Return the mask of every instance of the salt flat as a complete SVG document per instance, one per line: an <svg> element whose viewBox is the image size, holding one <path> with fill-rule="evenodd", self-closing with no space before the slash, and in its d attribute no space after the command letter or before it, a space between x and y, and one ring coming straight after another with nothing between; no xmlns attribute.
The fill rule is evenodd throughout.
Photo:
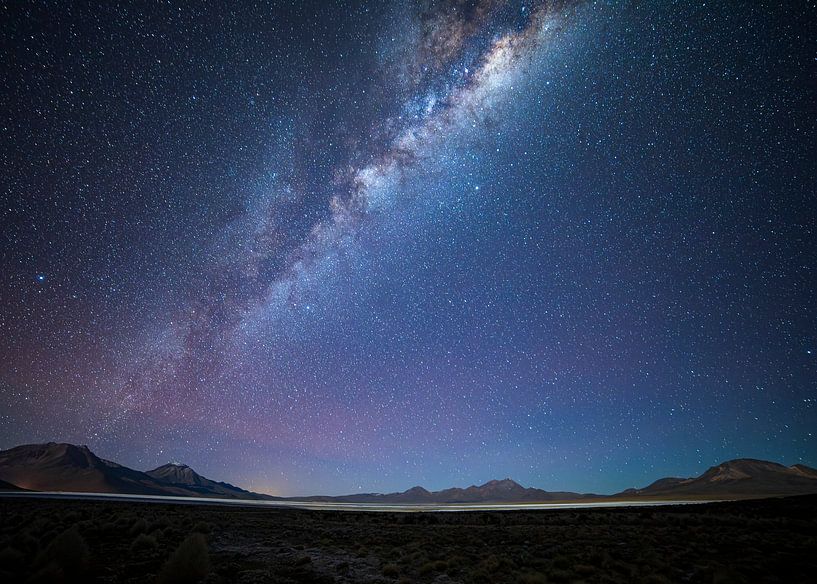
<svg viewBox="0 0 817 584"><path fill-rule="evenodd" d="M182 504L195 505L222 505L243 507L286 508L343 511L396 512L446 512L469 511L506 511L517 510L521 511L571 509L647 507L696 504L712 502L707 500L634 500L549 502L537 503L525 502L521 503L393 504L324 502L286 500L265 501L191 497L159 496L128 494L57 492L10 492L0 494L4 498L62 499Z"/></svg>

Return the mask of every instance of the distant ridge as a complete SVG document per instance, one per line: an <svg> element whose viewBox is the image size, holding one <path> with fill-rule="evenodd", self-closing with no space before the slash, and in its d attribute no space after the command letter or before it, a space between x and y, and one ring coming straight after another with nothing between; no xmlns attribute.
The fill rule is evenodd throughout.
<svg viewBox="0 0 817 584"><path fill-rule="evenodd" d="M570 492L550 492L534 488L525 488L509 478L502 480L493 480L479 486L473 485L466 488L453 488L432 492L417 486L406 491L386 494L370 493L333 497L317 496L298 498L304 501L322 501L360 503L420 503L435 504L460 503L540 502L562 500L574 500L595 496Z"/></svg>
<svg viewBox="0 0 817 584"><path fill-rule="evenodd" d="M817 493L817 469L800 464L789 466L767 461L746 458L727 461L710 468L698 477L685 478L669 477L659 479L644 488L632 488L613 495L584 494L566 491L553 492L523 486L509 478L489 481L481 485L432 491L417 485L403 492L387 493L363 493L341 496L276 497L252 492L233 485L208 479L182 463L170 463L146 472L138 471L98 457L85 446L51 442L44 444L23 445L0 452L0 491L22 490L130 494L258 500L277 500L348 503L424 504L512 503L620 499L690 500L703 498L717 500L795 495Z"/></svg>
<svg viewBox="0 0 817 584"><path fill-rule="evenodd" d="M718 498L739 498L769 496L778 496L817 493L817 470L804 465L798 464L788 467L778 463L754 459L745 458L727 461L710 468L698 477L686 478L666 478L660 479L641 489L628 489L616 495L630 497L681 498L703 497Z"/></svg>
<svg viewBox="0 0 817 584"><path fill-rule="evenodd" d="M180 463L169 463L145 473L155 479L182 489L193 491L201 496L214 497L248 499L261 499L268 498L268 496L245 490L225 482L218 482L201 476L188 466Z"/></svg>

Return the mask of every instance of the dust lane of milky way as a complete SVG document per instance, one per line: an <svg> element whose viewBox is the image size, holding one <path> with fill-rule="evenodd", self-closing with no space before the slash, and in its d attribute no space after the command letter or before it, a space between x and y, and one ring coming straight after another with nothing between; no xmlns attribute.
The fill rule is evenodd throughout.
<svg viewBox="0 0 817 584"><path fill-rule="evenodd" d="M506 477L549 490L617 491L658 475L694 475L720 460L748 457L817 464L814 331L813 168L810 66L805 7L647 6L632 2L451 1L408 3L238 3L232 7L143 7L123 2L104 7L5 7L3 35L15 50L3 91L3 247L0 448L41 439L88 443L97 453L142 469L176 459L250 489L285 494L399 491L418 483L436 489Z"/></svg>

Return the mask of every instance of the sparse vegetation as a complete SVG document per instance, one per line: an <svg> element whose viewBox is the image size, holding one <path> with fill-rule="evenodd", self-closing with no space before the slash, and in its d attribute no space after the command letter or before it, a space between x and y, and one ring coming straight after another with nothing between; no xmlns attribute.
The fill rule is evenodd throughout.
<svg viewBox="0 0 817 584"><path fill-rule="evenodd" d="M548 584L548 579L544 574L533 572L528 572L521 574L519 580L520 584Z"/></svg>
<svg viewBox="0 0 817 584"><path fill-rule="evenodd" d="M388 583L432 582L549 584L568 583L670 583L809 582L817 571L817 495L779 500L752 501L644 510L629 509L445 513L437 515L259 509L200 506L42 500L0 500L0 582L164 582L222 584L234 582L331 583L373 582Z"/></svg>
<svg viewBox="0 0 817 584"><path fill-rule="evenodd" d="M148 526L147 521L143 518L139 518L134 522L129 531L130 535L135 535L143 533L148 530Z"/></svg>
<svg viewBox="0 0 817 584"><path fill-rule="evenodd" d="M55 537L37 558L35 564L44 567L52 565L68 578L74 579L84 574L87 570L90 558L90 552L85 540L75 527L71 527Z"/></svg>
<svg viewBox="0 0 817 584"><path fill-rule="evenodd" d="M13 547L6 547L0 551L0 574L4 573L9 574L16 574L25 568L25 554L19 550Z"/></svg>
<svg viewBox="0 0 817 584"><path fill-rule="evenodd" d="M156 537L151 535L147 535L141 532L132 543L131 548L132 552L151 551L158 548L158 543Z"/></svg>
<svg viewBox="0 0 817 584"><path fill-rule="evenodd" d="M157 580L158 584L196 584L205 578L210 571L210 564L209 553L206 541L203 535L199 533L194 533L186 538L172 554L163 567Z"/></svg>

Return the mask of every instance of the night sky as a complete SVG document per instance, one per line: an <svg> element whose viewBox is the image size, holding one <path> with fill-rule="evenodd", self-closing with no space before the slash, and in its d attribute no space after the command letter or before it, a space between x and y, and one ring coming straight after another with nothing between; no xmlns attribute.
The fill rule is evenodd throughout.
<svg viewBox="0 0 817 584"><path fill-rule="evenodd" d="M142 470L181 460L208 477L275 494L328 494L464 486L506 476L543 489L612 492L668 475L691 476L725 459L751 457L817 466L817 235L815 231L815 8L812 2L676 2L330 1L310 2L2 2L0 6L0 227L0 448L52 440L86 444L99 455Z"/></svg>

